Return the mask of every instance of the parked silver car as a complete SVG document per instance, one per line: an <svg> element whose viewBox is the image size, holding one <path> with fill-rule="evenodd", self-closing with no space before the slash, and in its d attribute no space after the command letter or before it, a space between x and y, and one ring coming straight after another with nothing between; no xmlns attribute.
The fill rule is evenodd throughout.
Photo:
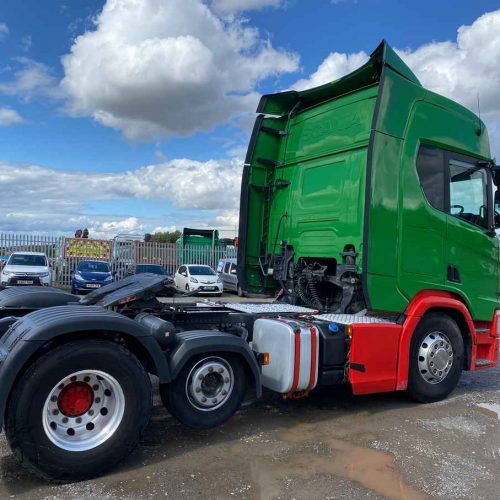
<svg viewBox="0 0 500 500"><path fill-rule="evenodd" d="M217 268L217 272L219 275L223 283L225 291L233 291L237 293L239 297L243 296L243 290L238 282L237 273L237 258L227 258L219 261Z"/></svg>

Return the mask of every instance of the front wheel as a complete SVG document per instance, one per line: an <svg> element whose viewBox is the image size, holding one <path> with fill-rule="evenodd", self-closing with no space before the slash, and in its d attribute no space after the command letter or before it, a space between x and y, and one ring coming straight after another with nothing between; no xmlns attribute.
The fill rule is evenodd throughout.
<svg viewBox="0 0 500 500"><path fill-rule="evenodd" d="M460 377L463 365L464 347L462 335L455 321L447 315L436 313L431 313L424 317L416 328L411 342L408 391L409 395L417 401L427 403L441 400L448 396L456 386Z"/></svg>
<svg viewBox="0 0 500 500"><path fill-rule="evenodd" d="M243 297L243 294L244 296L243 290L240 284L238 284L237 287L237 293L238 297Z"/></svg>
<svg viewBox="0 0 500 500"><path fill-rule="evenodd" d="M229 354L221 353L219 354L194 356L186 363L172 383L160 387L160 393L164 404L171 414L186 426L196 429L209 429L220 425L229 420L240 407L244 399L247 383L247 375L240 357Z"/></svg>
<svg viewBox="0 0 500 500"><path fill-rule="evenodd" d="M149 377L136 357L121 345L101 340L88 340L65 344L54 348L35 362L16 384L7 409L6 436L15 455L29 469L43 479L60 482L80 480L97 476L113 466L135 448L148 422L152 404L152 391Z"/></svg>

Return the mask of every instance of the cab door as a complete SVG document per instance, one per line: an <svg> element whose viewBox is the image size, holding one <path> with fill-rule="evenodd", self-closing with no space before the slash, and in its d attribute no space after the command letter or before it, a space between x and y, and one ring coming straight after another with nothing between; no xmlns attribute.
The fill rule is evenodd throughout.
<svg viewBox="0 0 500 500"><path fill-rule="evenodd" d="M498 306L498 267L499 249L498 240L493 229L493 192L491 175L486 168L479 168L476 159L448 152L445 161L445 174L448 178L447 194L448 198L447 203L446 274L447 287L454 289L469 300L474 320L491 320L494 311Z"/></svg>

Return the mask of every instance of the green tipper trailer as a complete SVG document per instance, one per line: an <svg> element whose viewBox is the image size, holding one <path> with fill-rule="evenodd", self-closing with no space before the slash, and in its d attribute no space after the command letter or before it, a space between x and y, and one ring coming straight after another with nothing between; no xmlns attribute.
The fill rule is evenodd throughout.
<svg viewBox="0 0 500 500"><path fill-rule="evenodd" d="M281 293L288 302L310 306L336 313L379 312L401 315L419 292L433 290L448 292L464 303L474 320L491 321L498 304L498 241L496 237L493 192L494 169L492 165L487 130L477 116L459 104L423 88L417 78L386 42L382 42L364 66L337 81L310 90L283 92L262 97L245 165L242 185L238 264L240 282L247 291L254 293Z"/></svg>

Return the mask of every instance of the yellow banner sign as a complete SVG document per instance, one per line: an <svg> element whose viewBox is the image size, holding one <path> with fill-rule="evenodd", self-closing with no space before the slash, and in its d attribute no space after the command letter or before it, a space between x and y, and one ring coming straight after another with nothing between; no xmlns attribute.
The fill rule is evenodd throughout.
<svg viewBox="0 0 500 500"><path fill-rule="evenodd" d="M65 257L87 257L97 259L109 259L111 255L111 251L112 241L75 238L66 238L64 252Z"/></svg>

